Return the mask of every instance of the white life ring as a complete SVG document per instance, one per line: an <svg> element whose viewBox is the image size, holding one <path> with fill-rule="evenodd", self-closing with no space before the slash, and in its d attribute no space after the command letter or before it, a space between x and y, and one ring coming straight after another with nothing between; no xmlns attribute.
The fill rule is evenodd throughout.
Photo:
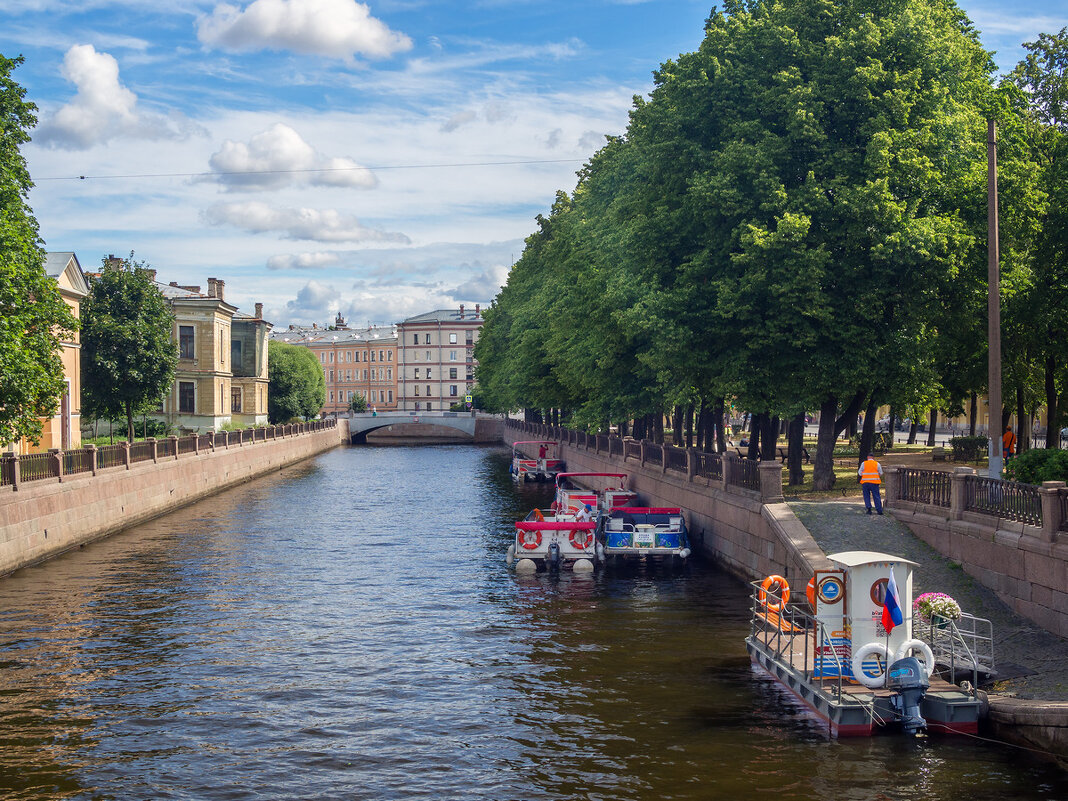
<svg viewBox="0 0 1068 801"><path fill-rule="evenodd" d="M853 656L851 662L853 676L859 683L868 688L875 689L884 687L886 679L886 669L889 664L889 651L884 643L872 642L861 647ZM863 664L870 656L881 655L884 665L883 672L877 676L868 676L863 669Z"/></svg>
<svg viewBox="0 0 1068 801"><path fill-rule="evenodd" d="M900 646L895 655L894 660L895 661L908 657L912 650L919 650L922 656L922 660L926 673L929 680L934 672L935 662L932 650L926 643L918 639L911 639L906 641Z"/></svg>

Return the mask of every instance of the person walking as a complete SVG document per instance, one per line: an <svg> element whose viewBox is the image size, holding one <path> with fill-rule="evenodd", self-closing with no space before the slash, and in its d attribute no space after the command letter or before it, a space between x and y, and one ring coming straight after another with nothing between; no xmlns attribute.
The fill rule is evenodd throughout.
<svg viewBox="0 0 1068 801"><path fill-rule="evenodd" d="M1016 452L1017 439L1011 425L1007 425L1002 437L1003 449L1003 459L1007 460L1013 457Z"/></svg>
<svg viewBox="0 0 1068 801"><path fill-rule="evenodd" d="M883 515L880 493L880 488L882 473L882 466L868 453L858 471L858 475L862 486L863 496L867 514L871 516L873 503L876 511L879 515Z"/></svg>

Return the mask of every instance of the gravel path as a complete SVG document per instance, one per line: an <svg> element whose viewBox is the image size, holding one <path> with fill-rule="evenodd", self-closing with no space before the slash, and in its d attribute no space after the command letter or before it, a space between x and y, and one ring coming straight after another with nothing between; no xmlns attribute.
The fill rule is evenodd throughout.
<svg viewBox="0 0 1068 801"><path fill-rule="evenodd" d="M914 571L914 595L929 591L945 592L957 600L965 612L993 621L995 665L1005 678L994 685L997 692L1014 693L1017 697L1068 702L1068 641L1050 633L1016 614L991 591L978 583L959 566L942 556L889 514L867 516L861 498L821 501L790 501L789 505L826 554L855 550L871 550L907 558L920 564Z"/></svg>

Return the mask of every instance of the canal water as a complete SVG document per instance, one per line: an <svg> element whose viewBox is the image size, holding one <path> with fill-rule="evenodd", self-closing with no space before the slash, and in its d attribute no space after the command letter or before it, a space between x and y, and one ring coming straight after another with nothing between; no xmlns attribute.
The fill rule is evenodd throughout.
<svg viewBox="0 0 1068 801"><path fill-rule="evenodd" d="M0 581L0 799L714 799L1068 799L1068 779L1019 750L967 738L829 740L770 683L753 672L745 655L746 586L706 563L670 571L519 577L505 567L504 556L517 515L549 501L545 487L512 485L503 450L462 446L343 448Z"/></svg>

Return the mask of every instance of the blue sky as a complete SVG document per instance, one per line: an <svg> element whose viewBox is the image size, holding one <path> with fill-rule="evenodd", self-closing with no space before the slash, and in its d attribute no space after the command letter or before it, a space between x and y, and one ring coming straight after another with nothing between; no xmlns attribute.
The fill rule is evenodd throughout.
<svg viewBox="0 0 1068 801"><path fill-rule="evenodd" d="M226 298L246 311L259 301L275 325L331 321L339 310L351 323L391 322L432 309L491 300L556 191L573 189L576 171L609 135L623 132L632 96L650 91L652 70L665 60L697 47L710 2L635 0L485 0L481 2L310 0L82 0L0 0L0 54L26 56L15 77L39 109L34 141L23 150L37 185L30 199L48 250L74 250L89 271L108 254L134 254L157 268L160 280L205 286L208 275L226 281ZM1004 70L1022 58L1021 43L1068 26L1067 0L963 0L962 6Z"/></svg>

